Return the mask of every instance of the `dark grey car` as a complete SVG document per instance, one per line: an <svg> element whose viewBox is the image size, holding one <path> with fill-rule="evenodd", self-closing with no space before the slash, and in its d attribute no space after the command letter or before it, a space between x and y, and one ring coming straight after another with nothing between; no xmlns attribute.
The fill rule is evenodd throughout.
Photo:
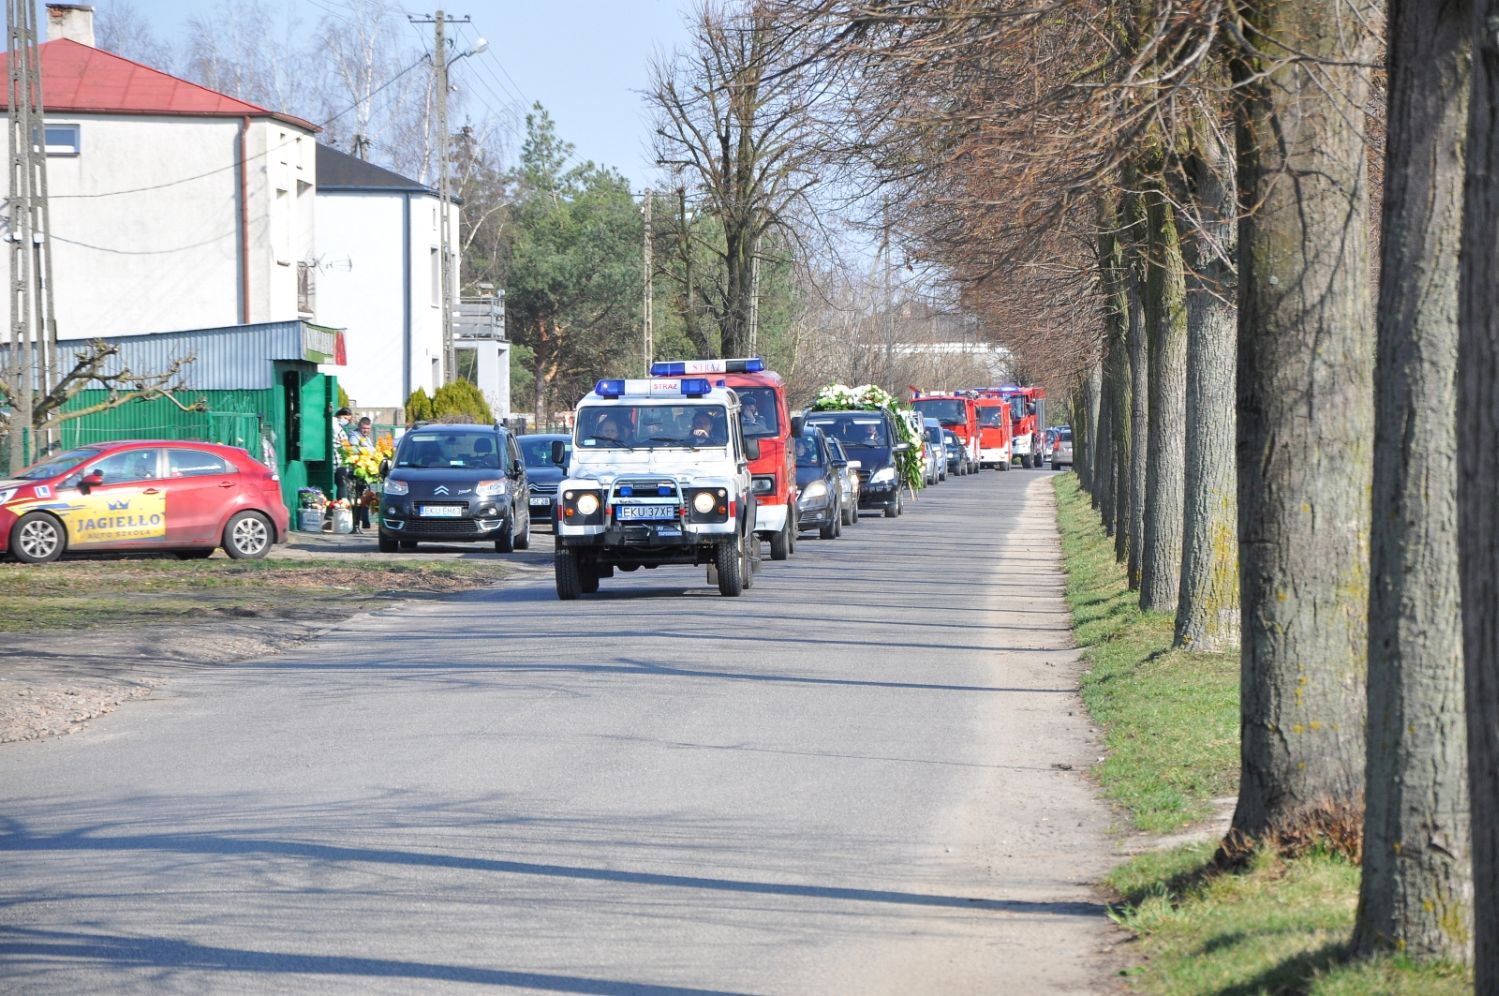
<svg viewBox="0 0 1499 996"><path fill-rule="evenodd" d="M384 486L378 543L382 552L416 548L419 542L492 542L499 553L530 546L530 520L526 469L513 435L501 425L431 424L411 428L401 440Z"/></svg>

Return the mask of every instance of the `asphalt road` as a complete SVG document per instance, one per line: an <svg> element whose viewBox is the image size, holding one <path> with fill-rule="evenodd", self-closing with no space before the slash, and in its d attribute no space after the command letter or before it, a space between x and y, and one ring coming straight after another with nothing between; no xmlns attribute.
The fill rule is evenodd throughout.
<svg viewBox="0 0 1499 996"><path fill-rule="evenodd" d="M606 579L599 594L566 604L555 600L544 534L517 584L359 620L287 657L187 670L161 690L63 739L0 748L0 990L15 992L399 992L490 988L573 993L975 993L1094 992L1110 988L1108 946L1116 937L1089 885L1110 865L1109 816L1082 774L1099 752L1074 694L1076 667L1062 606L1048 474L1019 471L950 479L893 520L867 517L834 542L804 537L789 563L765 563L751 592L721 598L699 569L665 568Z"/></svg>

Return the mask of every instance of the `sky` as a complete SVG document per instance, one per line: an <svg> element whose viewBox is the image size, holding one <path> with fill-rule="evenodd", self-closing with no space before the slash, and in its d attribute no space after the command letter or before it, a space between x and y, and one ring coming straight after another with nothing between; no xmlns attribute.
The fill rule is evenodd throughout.
<svg viewBox="0 0 1499 996"><path fill-rule="evenodd" d="M489 43L488 51L458 61L452 69L453 84L466 90L468 99L518 123L532 102L542 102L555 121L558 135L575 146L578 157L617 169L631 179L633 189L643 190L658 176L649 145L649 117L641 95L647 84L647 66L651 56L685 46L689 37L683 21L696 0L445 0L445 15L471 18L471 24L457 30L457 45L470 47L481 36ZM163 40L180 47L182 29L189 17L214 8L217 0L132 0L133 6ZM341 11L340 0L268 0L268 5L311 30L329 10ZM432 26L412 27L402 40L414 47L424 38L430 50ZM417 6L413 0L397 0L408 14L431 17L436 8ZM102 13L113 0L91 0ZM517 136L508 143L512 158L520 144Z"/></svg>

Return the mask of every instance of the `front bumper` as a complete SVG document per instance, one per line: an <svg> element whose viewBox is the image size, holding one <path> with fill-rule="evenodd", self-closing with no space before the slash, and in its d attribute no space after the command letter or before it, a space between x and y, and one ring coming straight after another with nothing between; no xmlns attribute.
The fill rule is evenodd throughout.
<svg viewBox="0 0 1499 996"><path fill-rule="evenodd" d="M834 504L830 498L824 497L798 503L798 529L803 531L829 524L833 521L835 514Z"/></svg>
<svg viewBox="0 0 1499 996"><path fill-rule="evenodd" d="M779 534L785 527L788 517L787 511L788 507L785 503L771 504L761 502L756 505L756 514L755 531L763 536L771 536Z"/></svg>
<svg viewBox="0 0 1499 996"><path fill-rule="evenodd" d="M446 542L477 542L498 539L513 528L509 520L509 510L497 505L488 503L467 509L462 515L451 517L428 517L415 514L415 509L410 502L388 503L382 508L379 525L379 534L392 538L413 541Z"/></svg>
<svg viewBox="0 0 1499 996"><path fill-rule="evenodd" d="M556 494L540 494L532 492L528 497L529 517L533 523L550 523L555 519L556 503Z"/></svg>
<svg viewBox="0 0 1499 996"><path fill-rule="evenodd" d="M896 506L899 496L900 486L898 481L875 484L866 481L861 484L859 503L860 508L875 508L880 509Z"/></svg>

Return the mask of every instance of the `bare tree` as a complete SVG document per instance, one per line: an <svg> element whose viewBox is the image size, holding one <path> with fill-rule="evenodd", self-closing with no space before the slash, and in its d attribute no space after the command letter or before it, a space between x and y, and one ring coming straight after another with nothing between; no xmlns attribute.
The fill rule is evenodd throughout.
<svg viewBox="0 0 1499 996"><path fill-rule="evenodd" d="M1226 847L1234 854L1247 842L1275 841L1281 833L1331 831L1356 839L1364 782L1363 694L1365 682L1373 346L1369 285L1365 117L1377 13L1371 5L1340 0L1246 3L1237 4L1243 39L1232 58L1238 101L1239 190L1250 210L1240 223L1237 451L1241 589L1243 599L1240 794Z"/></svg>
<svg viewBox="0 0 1499 996"><path fill-rule="evenodd" d="M1499 493L1499 279L1499 116L1499 43L1492 26L1499 22L1499 0L1477 0L1472 21L1472 84L1468 122L1460 280L1460 319L1458 353L1458 434L1464 456L1458 480L1457 530L1461 537L1460 564L1474 883L1475 992L1499 992L1499 523L1494 514L1494 496Z"/></svg>
<svg viewBox="0 0 1499 996"><path fill-rule="evenodd" d="M1389 93L1375 397L1373 520L1369 603L1368 754L1363 870L1355 945L1364 954L1390 949L1414 957L1466 962L1471 955L1472 909L1468 791L1461 758L1466 748L1457 534L1457 440L1455 418L1458 341L1458 294L1465 137L1470 82L1471 4L1465 0L1436 4L1396 0L1389 5Z"/></svg>
<svg viewBox="0 0 1499 996"><path fill-rule="evenodd" d="M157 36L150 23L129 0L115 0L98 11L96 22L96 39L97 47L155 68L170 71L175 63L172 47Z"/></svg>

